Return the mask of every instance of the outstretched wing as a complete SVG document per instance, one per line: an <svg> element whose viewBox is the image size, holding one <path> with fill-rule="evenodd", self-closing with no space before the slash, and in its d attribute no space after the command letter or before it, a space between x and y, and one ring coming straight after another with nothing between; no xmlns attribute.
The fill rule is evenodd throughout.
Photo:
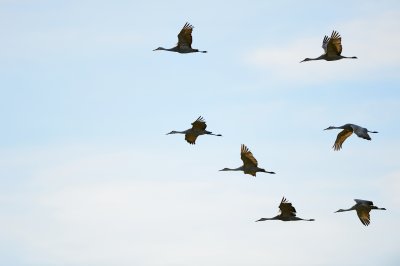
<svg viewBox="0 0 400 266"><path fill-rule="evenodd" d="M373 206L373 202L371 201L358 199L354 199L355 202L359 204L361 204Z"/></svg>
<svg viewBox="0 0 400 266"><path fill-rule="evenodd" d="M353 133L353 131L346 129L344 129L338 134L335 142L333 146L334 150L336 151L341 149L342 147L343 142Z"/></svg>
<svg viewBox="0 0 400 266"><path fill-rule="evenodd" d="M361 208L363 209L357 209L357 214L359 218L363 225L368 226L370 223L370 213L369 215L370 209L366 208Z"/></svg>
<svg viewBox="0 0 400 266"><path fill-rule="evenodd" d="M340 55L342 51L341 38L341 37L338 32L334 31L333 31L330 38L329 39L326 35L324 39L324 43L326 42L325 46L326 48L324 49L327 55L330 56L335 56Z"/></svg>
<svg viewBox="0 0 400 266"><path fill-rule="evenodd" d="M371 138L368 133L367 129L356 125L353 125L352 123L351 127L352 127L355 134L359 137L367 140L371 140Z"/></svg>
<svg viewBox="0 0 400 266"><path fill-rule="evenodd" d="M178 43L177 45L181 48L186 47L191 48L192 40L192 34L191 36L194 27L190 24L186 22L182 29L178 35Z"/></svg>
<svg viewBox="0 0 400 266"><path fill-rule="evenodd" d="M199 135L194 134L189 132L190 133L186 133L185 135L185 139L189 144L193 144L194 145L196 140L198 136Z"/></svg>
<svg viewBox="0 0 400 266"><path fill-rule="evenodd" d="M203 117L199 116L196 121L195 120L192 124L192 129L196 130L203 131L205 130L207 126L205 121Z"/></svg>
<svg viewBox="0 0 400 266"><path fill-rule="evenodd" d="M258 164L257 160L254 157L250 150L243 144L241 146L241 159L243 162L243 164L249 166L247 165L257 166Z"/></svg>
<svg viewBox="0 0 400 266"><path fill-rule="evenodd" d="M288 202L286 198L283 197L281 203L280 202L279 208L281 212L281 216L290 217L295 217L296 215L296 210L293 206L292 203Z"/></svg>
<svg viewBox="0 0 400 266"><path fill-rule="evenodd" d="M323 40L322 47L324 50L326 54L327 52L327 48L329 40L329 37L325 35Z"/></svg>

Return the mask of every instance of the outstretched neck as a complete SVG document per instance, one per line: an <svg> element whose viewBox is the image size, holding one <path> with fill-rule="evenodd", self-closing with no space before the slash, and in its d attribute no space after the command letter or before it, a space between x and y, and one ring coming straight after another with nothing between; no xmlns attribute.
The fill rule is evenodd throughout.
<svg viewBox="0 0 400 266"><path fill-rule="evenodd" d="M270 220L277 220L277 217L272 217L274 218L261 218L258 220L254 222L256 222Z"/></svg>
<svg viewBox="0 0 400 266"><path fill-rule="evenodd" d="M312 61L325 59L325 55L322 55L316 58L306 58L299 63L303 62Z"/></svg>
<svg viewBox="0 0 400 266"><path fill-rule="evenodd" d="M232 169L230 168L226 168L219 170L221 171L242 171L243 170L243 166L240 167Z"/></svg>
<svg viewBox="0 0 400 266"><path fill-rule="evenodd" d="M184 131L172 131L168 133L167 134L167 135L172 134L186 134L186 130Z"/></svg>
<svg viewBox="0 0 400 266"><path fill-rule="evenodd" d="M341 212L350 211L354 209L352 208L348 208L350 209L340 209L337 211L335 212Z"/></svg>
<svg viewBox="0 0 400 266"><path fill-rule="evenodd" d="M339 129L343 129L347 127L346 126L342 126L338 127L334 126L330 126L327 128L323 130Z"/></svg>
<svg viewBox="0 0 400 266"><path fill-rule="evenodd" d="M159 47L153 50L154 51L159 51L157 50L168 51L177 52L177 47L170 48L168 49L163 47Z"/></svg>

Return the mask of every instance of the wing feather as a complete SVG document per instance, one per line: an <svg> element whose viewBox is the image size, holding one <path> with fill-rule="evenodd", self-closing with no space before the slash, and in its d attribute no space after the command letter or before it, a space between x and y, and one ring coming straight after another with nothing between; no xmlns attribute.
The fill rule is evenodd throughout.
<svg viewBox="0 0 400 266"><path fill-rule="evenodd" d="M243 164L249 166L247 165L258 166L258 162L257 161L254 157L250 150L243 144L241 146L241 158L243 162Z"/></svg>
<svg viewBox="0 0 400 266"><path fill-rule="evenodd" d="M370 209L364 208L360 209L357 209L357 214L360 220L363 225L368 226L370 223L370 213L369 215Z"/></svg>
<svg viewBox="0 0 400 266"><path fill-rule="evenodd" d="M194 134L189 132L190 133L186 133L185 136L185 140L189 143L194 145L198 136L199 135Z"/></svg>
<svg viewBox="0 0 400 266"><path fill-rule="evenodd" d="M325 52L326 52L328 56L336 56L340 55L342 51L341 38L341 37L338 32L334 31L333 31L330 38L328 38L328 43L327 41ZM325 42L325 38L328 36L325 36L324 40Z"/></svg>
<svg viewBox="0 0 400 266"><path fill-rule="evenodd" d="M354 199L355 202L359 204L364 204L372 206L373 204L373 202L371 201L358 199Z"/></svg>
<svg viewBox="0 0 400 266"><path fill-rule="evenodd" d="M333 146L334 150L337 151L341 149L342 147L343 142L354 132L352 130L344 129L338 134L335 142Z"/></svg>
<svg viewBox="0 0 400 266"><path fill-rule="evenodd" d="M327 46L329 41L329 37L325 35L323 40L322 47L324 50L326 54L327 52Z"/></svg>
<svg viewBox="0 0 400 266"><path fill-rule="evenodd" d="M207 126L205 121L203 117L201 116L199 116L196 121L195 120L192 124L192 129L204 131L205 130Z"/></svg>
<svg viewBox="0 0 400 266"><path fill-rule="evenodd" d="M359 137L367 140L371 140L371 138L368 133L367 129L353 124L350 126L352 127L355 134Z"/></svg>
<svg viewBox="0 0 400 266"><path fill-rule="evenodd" d="M281 212L281 216L290 217L295 217L296 215L296 210L290 202L284 197L283 197L281 202L279 206L279 208Z"/></svg>
<svg viewBox="0 0 400 266"><path fill-rule="evenodd" d="M192 40L192 32L194 27L190 24L186 22L182 29L178 35L178 45L181 49L183 47L187 47L191 48Z"/></svg>

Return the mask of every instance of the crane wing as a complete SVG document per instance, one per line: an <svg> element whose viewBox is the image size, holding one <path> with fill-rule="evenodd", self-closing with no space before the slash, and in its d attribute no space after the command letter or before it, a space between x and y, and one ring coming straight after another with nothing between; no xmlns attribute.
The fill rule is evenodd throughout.
<svg viewBox="0 0 400 266"><path fill-rule="evenodd" d="M344 129L338 134L335 142L333 146L334 150L336 151L341 149L342 147L343 142L354 132L352 130Z"/></svg>
<svg viewBox="0 0 400 266"><path fill-rule="evenodd" d="M295 217L296 215L296 210L290 202L284 197L283 197L281 202L279 206L279 208L281 212L281 216L290 217Z"/></svg>
<svg viewBox="0 0 400 266"><path fill-rule="evenodd" d="M357 214L359 218L363 225L368 226L370 223L370 213L369 215L370 209L364 208L360 209L357 209Z"/></svg>
<svg viewBox="0 0 400 266"><path fill-rule="evenodd" d="M244 165L249 165L258 166L258 162L257 161L254 157L250 150L243 144L241 146L241 160L242 160Z"/></svg>
<svg viewBox="0 0 400 266"><path fill-rule="evenodd" d="M352 127L355 134L359 137L367 140L371 140L371 138L368 133L367 129L356 125L351 125L351 127Z"/></svg>
<svg viewBox="0 0 400 266"><path fill-rule="evenodd" d="M185 139L188 143L193 144L195 144L196 138L197 140L198 135L191 133L186 133L185 135Z"/></svg>
<svg viewBox="0 0 400 266"><path fill-rule="evenodd" d="M178 35L178 44L177 44L180 48L185 47L191 48L192 40L192 32L194 27L190 24L186 22L182 29Z"/></svg>
<svg viewBox="0 0 400 266"><path fill-rule="evenodd" d="M205 121L203 117L199 116L196 121L195 120L192 124L192 129L203 131L205 130L207 126Z"/></svg>
<svg viewBox="0 0 400 266"><path fill-rule="evenodd" d="M359 204L363 204L373 206L373 202L371 201L358 199L354 199L355 202Z"/></svg>
<svg viewBox="0 0 400 266"><path fill-rule="evenodd" d="M254 170L250 170L246 169L244 171L245 174L249 174L253 176L256 176L256 172Z"/></svg>
<svg viewBox="0 0 400 266"><path fill-rule="evenodd" d="M326 52L328 56L335 56L340 55L342 51L341 38L341 37L338 32L334 31L333 31L330 38L328 38L328 43L327 41L325 52ZM328 36L325 36L324 41L325 39Z"/></svg>
<svg viewBox="0 0 400 266"><path fill-rule="evenodd" d="M325 35L323 40L322 47L324 50L326 54L327 52L327 46L329 41L329 37Z"/></svg>

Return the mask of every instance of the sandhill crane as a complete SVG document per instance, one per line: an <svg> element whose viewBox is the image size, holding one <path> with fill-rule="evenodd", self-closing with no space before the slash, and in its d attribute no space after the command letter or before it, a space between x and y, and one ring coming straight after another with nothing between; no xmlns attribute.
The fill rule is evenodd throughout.
<svg viewBox="0 0 400 266"><path fill-rule="evenodd" d="M197 137L201 135L205 135L223 136L220 134L213 134L212 132L205 130L207 126L205 121L203 117L199 116L192 124L191 122L192 128L188 129L184 131L172 131L169 133L167 133L167 135L172 134L185 134L185 139L188 143L193 144L195 144Z"/></svg>
<svg viewBox="0 0 400 266"><path fill-rule="evenodd" d="M283 197L279 206L280 212L281 213L276 216L271 218L262 218L256 221L256 222L268 220L272 220L291 221L297 221L301 220L308 221L316 221L313 219L303 219L296 216L296 210L293 206L292 203L288 202L286 198L284 197Z"/></svg>
<svg viewBox="0 0 400 266"><path fill-rule="evenodd" d="M369 214L372 209L383 210L387 210L384 208L379 208L375 206L374 206L372 201L356 199L354 199L356 203L355 205L348 209L340 209L334 213L341 212L356 210L358 216L360 220L363 225L368 226L370 223L370 214Z"/></svg>
<svg viewBox="0 0 400 266"><path fill-rule="evenodd" d="M346 57L341 55L342 49L341 41L341 37L338 32L334 31L333 31L331 35L331 37L325 36L323 40L322 47L326 53L316 58L306 58L302 61L299 63L314 60L320 60L333 61L345 58L350 59L356 59L358 58L354 56L352 57Z"/></svg>
<svg viewBox="0 0 400 266"><path fill-rule="evenodd" d="M182 29L178 35L178 41L177 46L176 46L172 48L168 49L162 47L158 47L152 51L162 50L181 53L192 53L196 52L207 53L207 51L199 51L198 49L194 49L191 47L192 43L192 32L194 27L190 24L186 22Z"/></svg>
<svg viewBox="0 0 400 266"><path fill-rule="evenodd" d="M263 172L271 174L275 174L275 172L270 172L258 167L258 163L249 149L243 144L241 146L241 160L243 161L243 165L240 167L234 169L226 168L219 170L222 171L244 171L245 174L249 174L253 176L256 176L256 172Z"/></svg>
<svg viewBox="0 0 400 266"><path fill-rule="evenodd" d="M344 125L339 127L331 126L323 130L338 129L343 129L337 136L336 140L332 148L336 151L340 150L342 147L343 142L350 136L351 136L353 132L359 137L367 140L371 140L370 135L369 137L368 133L379 133L376 131L370 131L367 129L354 124L346 124Z"/></svg>

